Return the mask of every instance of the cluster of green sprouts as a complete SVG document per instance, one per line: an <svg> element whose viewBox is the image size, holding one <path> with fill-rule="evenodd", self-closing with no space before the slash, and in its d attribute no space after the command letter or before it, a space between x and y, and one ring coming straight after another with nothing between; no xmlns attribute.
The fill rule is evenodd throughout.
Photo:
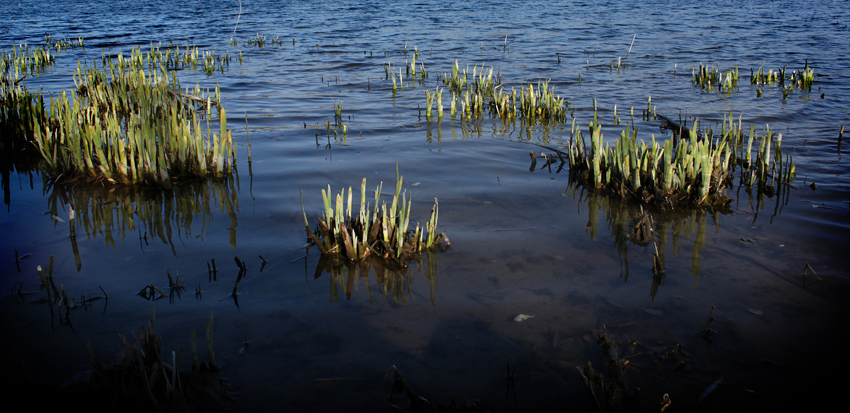
<svg viewBox="0 0 850 413"><path fill-rule="evenodd" d="M787 65L774 71L772 68L766 71L761 67L756 71L751 70L751 84L759 86L757 96L761 97L761 86L767 85L769 86L776 85L782 88L783 100L796 89L800 89L804 91L810 91L814 80L814 72L813 68L809 67L806 60L805 67L801 70L794 70L788 76L787 69Z"/></svg>
<svg viewBox="0 0 850 413"><path fill-rule="evenodd" d="M700 63L699 68L692 71L692 83L704 90L711 91L716 88L727 93L737 87L739 76L739 71L737 65L734 70L729 70L724 72L720 71L719 66L711 67Z"/></svg>
<svg viewBox="0 0 850 413"><path fill-rule="evenodd" d="M656 141L654 135L650 143L637 139L637 131L631 122L613 145L604 143L601 125L594 113L594 121L589 124L590 145L586 145L583 135L573 120L572 135L566 154L558 152L563 162L569 162L571 176L587 187L616 194L623 198L669 206L687 203L703 206L723 206L732 200L724 195L725 188L731 185L736 166L741 167L740 182L749 189L756 186L763 192L772 193L776 186L788 183L794 176L794 167L791 157L781 152L781 134L772 134L767 126L760 135L752 125L746 137L740 120L736 123L732 115L725 117L722 129L718 136L709 128L701 134L696 131L696 122L690 131L680 124L680 134L662 143Z"/></svg>
<svg viewBox="0 0 850 413"><path fill-rule="evenodd" d="M176 177L223 177L231 172L235 164L235 152L230 131L227 130L225 110L221 107L219 93L202 95L199 87L192 93L182 93L173 71L171 81L165 68L181 60L178 48L164 52L153 46L146 55L136 48L128 60L121 55L114 59L104 59L105 70L83 68L80 64L73 75L77 90L71 93L64 92L48 99L39 92L31 93L14 78L10 67L2 73L0 84L0 123L16 137L22 137L35 146L43 159L43 168L55 178L135 184L139 183L169 186ZM211 133L210 123L212 105L218 106L220 134ZM202 107L207 111L205 127L201 123ZM187 51L183 58L194 54Z"/></svg>
<svg viewBox="0 0 850 413"><path fill-rule="evenodd" d="M538 82L536 86L531 83L519 86L519 90L512 88L510 93L504 90L501 83L501 74L494 75L492 66L488 72L483 64L480 69L475 65L470 72L469 68L461 70L456 60L451 72L443 75L443 84L451 91L450 114L452 118L459 114L461 120L468 121L482 118L486 113L505 122L511 122L519 118L523 119L528 123L565 122L570 113L568 101L554 94L554 88L549 86L548 80ZM430 113L432 95L426 91L426 114ZM438 96L438 109L443 104ZM438 117L442 117L438 110Z"/></svg>
<svg viewBox="0 0 850 413"><path fill-rule="evenodd" d="M344 190L334 198L329 185L327 191L323 190L324 212L315 231L311 231L306 214L302 208L307 235L323 254L343 257L349 261L359 261L369 258L383 260L395 267L405 267L405 262L416 257L424 251L440 245L444 239L448 245L448 240L445 234L437 233L438 205L436 199L428 222L422 227L417 223L415 230L411 228L409 218L412 200L408 198L407 191L402 192L402 179L396 166L396 189L391 203L384 202L379 206L382 184L378 185L375 191L374 205L366 202L366 181L364 177L361 185L359 213L354 214L352 208L354 194L351 188Z"/></svg>
<svg viewBox="0 0 850 413"><path fill-rule="evenodd" d="M124 58L122 54L117 55L120 67L128 67L134 69L144 69L164 71L169 70L178 70L187 68L196 69L202 67L207 75L211 75L217 70L223 73L225 68L229 66L232 59L227 51L223 55L216 53L214 49L202 51L196 46L186 46L185 49L170 44L164 48L161 43L155 44L151 42L149 50L144 51L140 46L131 50L129 58ZM103 66L107 67L112 59L102 54L101 61Z"/></svg>
<svg viewBox="0 0 850 413"><path fill-rule="evenodd" d="M0 72L4 77L4 83L10 79L19 79L22 76L35 74L45 69L55 62L55 53L61 53L64 49L82 47L84 43L82 36L76 40L53 40L48 33L45 37L45 44L39 47L30 48L29 44L23 44L13 47L10 52L0 52ZM9 79L5 79L7 75Z"/></svg>

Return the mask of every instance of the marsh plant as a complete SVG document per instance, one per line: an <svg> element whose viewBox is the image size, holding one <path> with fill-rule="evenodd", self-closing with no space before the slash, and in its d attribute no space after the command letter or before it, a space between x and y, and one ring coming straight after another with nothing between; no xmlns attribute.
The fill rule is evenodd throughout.
<svg viewBox="0 0 850 413"><path fill-rule="evenodd" d="M725 195L725 189L731 186L738 168L740 184L749 189L757 187L759 191L771 195L780 187L789 183L795 175L795 168L790 156L781 151L782 133L772 133L768 125L759 133L752 124L747 135L739 118L737 123L732 114L726 115L719 135L710 128L697 133L696 121L692 129L664 118L674 131L674 136L662 143L655 140L655 136L648 142L638 139L633 123L629 123L614 143L604 143L602 128L594 111L594 120L588 124L589 146L574 119L570 141L565 151L558 150L557 155L563 163L569 163L571 179L595 191L606 192L622 198L669 208L685 204L707 207L724 207L733 200Z"/></svg>
<svg viewBox="0 0 850 413"><path fill-rule="evenodd" d="M814 79L814 70L808 66L808 62L806 61L804 68L798 71L796 69L789 74L787 72L787 65L775 71L769 69L766 73L761 66L756 73L751 68L751 83L758 86L757 93L757 97L762 97L762 86L777 86L782 90L783 101L793 92L798 89L803 91L810 92Z"/></svg>
<svg viewBox="0 0 850 413"><path fill-rule="evenodd" d="M458 113L461 120L467 121L482 118L485 113L505 123L511 123L519 119L529 125L555 123L565 123L570 112L569 102L558 96L548 80L544 80L519 86L519 90L512 88L508 93L502 85L501 73L494 74L492 66L488 69L482 64L479 71L478 65L461 70L456 60L450 73L443 73L443 83L451 93L450 104L450 114L453 119ZM426 94L426 109L431 107L429 94Z"/></svg>
<svg viewBox="0 0 850 413"><path fill-rule="evenodd" d="M150 51L144 54L140 48L134 49L126 60L120 53L115 59L102 57L103 69L85 67L79 63L73 77L77 90L48 97L40 92L30 92L20 82L24 74L42 69L53 60L47 47L30 52L25 46L4 55L0 84L0 122L4 131L3 146L22 151L34 145L43 159L42 168L55 179L170 186L173 181L196 177L222 178L231 173L235 165L235 149L218 92L202 94L199 88L183 94L175 73L169 70L180 66L202 64L209 66L222 63L213 52L200 55L195 47L181 54L179 48L163 50L152 44ZM219 133L213 133L210 124L213 105L217 109Z"/></svg>
<svg viewBox="0 0 850 413"><path fill-rule="evenodd" d="M169 188L173 179L181 179L194 176L222 178L231 173L235 163L235 152L231 132L227 129L225 108L218 107L220 134L211 133L209 126L203 127L194 103L199 101L208 108L219 99L208 95L204 98L176 92L180 87L175 75L170 83L167 72L136 70L126 70L119 55L118 64L113 64L105 71L78 69L75 81L80 92L69 97L65 92L57 98L51 97L49 108L43 112L42 98L35 105L36 115L32 118L34 139L45 161L45 168L50 175L122 183L159 184Z"/></svg>
<svg viewBox="0 0 850 413"><path fill-rule="evenodd" d="M429 221L422 227L417 223L415 229L411 228L409 218L412 202L406 191L402 191L403 178L398 175L398 169L396 165L396 189L390 204L380 202L382 183L378 185L375 191L374 205L366 202L366 182L365 177L361 184L359 213L353 213L352 206L354 193L350 187L334 197L329 185L327 191L322 190L324 212L314 231L310 231L310 225L304 212L305 229L309 240L318 247L322 254L339 261L361 261L367 258L378 262L382 267L403 268L409 260L417 257L423 252L439 246L444 240L448 245L448 238L443 234L437 232L438 210L437 199L432 207Z"/></svg>
<svg viewBox="0 0 850 413"><path fill-rule="evenodd" d="M692 74L692 82L695 86L699 86L702 90L711 91L716 89L725 92L731 91L737 87L739 76L739 71L737 65L733 70L721 71L718 66L712 67L700 63L698 69L693 69Z"/></svg>
<svg viewBox="0 0 850 413"><path fill-rule="evenodd" d="M208 361L201 362L198 355L196 333L191 331L192 362L191 369L181 370L179 364L187 358L182 350L165 353L155 327L155 307L151 312L147 326L141 327L132 342L122 336L123 350L114 364L104 365L91 354L92 366L90 381L62 390L72 397L74 390L102 401L101 407L110 406L116 408L132 405L143 410L160 411L224 411L226 406L226 391L219 375L212 346L213 319L212 313L206 327Z"/></svg>
<svg viewBox="0 0 850 413"><path fill-rule="evenodd" d="M814 80L814 69L808 66L807 60L802 70L794 70L789 74L787 72L787 65L776 70L770 69L766 71L761 66L757 71L751 70L751 83L758 86L767 85L778 85L784 87L788 86L801 89L806 91L810 91Z"/></svg>

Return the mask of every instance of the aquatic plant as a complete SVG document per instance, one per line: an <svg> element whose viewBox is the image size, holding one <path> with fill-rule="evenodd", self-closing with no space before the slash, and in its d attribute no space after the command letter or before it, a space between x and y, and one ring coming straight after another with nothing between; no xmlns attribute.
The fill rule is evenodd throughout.
<svg viewBox="0 0 850 413"><path fill-rule="evenodd" d="M571 139L566 151L556 152L563 163L569 163L571 178L594 190L614 194L622 198L669 207L684 204L713 207L726 205L732 200L723 193L732 183L736 166L740 166L740 183L748 188L758 185L759 191L772 194L776 187L788 183L794 176L794 166L790 155L784 155L781 150L782 135L771 133L768 125L759 136L751 124L748 140L746 139L740 120L736 123L732 115L725 117L720 135L716 136L710 128L698 134L696 124L691 130L660 115L671 128L680 132L663 143L655 141L654 134L650 143L637 140L637 131L631 122L612 145L604 143L601 125L594 112L594 121L589 123L590 143L586 145L582 132L576 129L574 118ZM753 153L753 145L757 140L758 144Z"/></svg>
<svg viewBox="0 0 850 413"><path fill-rule="evenodd" d="M737 65L734 70L730 70L723 72L720 71L719 66L712 68L706 65L700 63L699 68L692 71L692 83L704 90L711 91L717 88L722 91L728 92L737 87L737 83L739 78L739 71Z"/></svg>
<svg viewBox="0 0 850 413"><path fill-rule="evenodd" d="M170 186L172 179L182 179L194 176L209 176L221 178L230 173L236 161L231 132L227 130L225 109L219 105L220 134L215 134L202 127L195 105L208 109L220 100L219 95L202 97L198 89L194 95L181 93L175 75L170 83L166 72L135 70L126 67L119 54L118 64L111 63L105 71L78 68L74 78L79 95L63 93L57 98L51 97L49 109L45 110L42 96L35 96L28 104L36 115L30 118L34 141L45 161L45 170L55 177L101 180L116 183L140 183Z"/></svg>
<svg viewBox="0 0 850 413"><path fill-rule="evenodd" d="M206 326L209 346L209 363L200 363L198 359L195 331L191 332L193 361L191 370L181 372L178 366L178 356L176 351L164 354L161 343L155 328L155 308L152 308L148 323L139 329L137 338L130 342L122 336L123 349L116 363L108 365L101 364L92 353L92 375L89 383L76 385L84 387L90 386L89 392L96 394L108 404L129 403L159 411L192 410L198 408L204 410L219 410L225 407L225 392L214 359L211 340L212 326L212 313Z"/></svg>
<svg viewBox="0 0 850 413"><path fill-rule="evenodd" d="M103 70L84 68L80 62L73 76L76 87L75 93L64 92L46 102L45 96L38 92L30 92L20 82L26 74L42 70L54 60L48 46L31 50L25 45L0 57L0 128L4 129L3 148L22 152L34 146L43 159L42 168L56 179L71 180L93 180L117 183L140 183L170 186L173 179L208 176L221 178L230 173L235 164L235 153L230 132L226 127L226 113L220 102L220 92L202 94L197 86L193 92L182 93L175 73L168 74L169 69L202 64L207 75L228 65L231 57L216 55L214 50L199 54L198 49L187 47L183 54L179 47L164 49L151 42L150 50L144 53L140 47L133 49L126 60L121 53L115 58L102 57ZM211 108L214 104L218 109L220 134L210 133ZM54 42L52 47L62 50L68 42ZM200 122L205 108L207 121L204 129Z"/></svg>
<svg viewBox="0 0 850 413"><path fill-rule="evenodd" d="M353 190L349 187L347 195L345 189L334 198L330 187L322 192L324 212L315 230L311 232L305 211L304 216L305 227L308 238L322 253L336 260L360 261L368 258L382 260L383 266L400 268L405 266L405 262L416 257L424 251L436 247L444 240L448 243L448 238L443 234L437 232L438 210L438 203L436 199L428 222L422 228L417 222L416 229L410 229L409 218L412 201L402 189L403 178L398 175L398 168L396 165L396 190L389 207L386 202L379 206L382 183L376 187L374 205L366 203L366 182L365 177L361 184L359 214L352 215Z"/></svg>
<svg viewBox="0 0 850 413"><path fill-rule="evenodd" d="M569 113L569 105L566 100L555 94L554 87L549 87L549 80L538 81L536 86L532 83L520 86L518 90L512 88L510 94L504 90L500 73L494 74L492 66L487 72L483 64L480 69L475 65L470 72L468 67L462 71L455 60L450 73L443 73L443 82L452 94L450 115L454 117L459 112L462 120L470 120L482 117L485 111L503 122L511 122L519 118L529 123L565 122ZM426 102L426 111L430 106L430 102ZM426 91L426 99L431 94ZM456 105L460 102L459 111Z"/></svg>
<svg viewBox="0 0 850 413"><path fill-rule="evenodd" d="M549 86L549 80L538 82L536 91L533 84L521 87L519 96L514 89L511 94L503 93L501 87L497 90L489 104L490 113L505 121L509 121L515 119L519 116L531 123L565 122L569 113L569 105L567 101L554 93L554 88Z"/></svg>
<svg viewBox="0 0 850 413"><path fill-rule="evenodd" d="M751 68L751 84L759 86L756 97L762 97L762 91L761 86L767 85L770 86L778 86L782 90L783 101L796 89L800 89L804 91L810 92L814 79L814 69L808 66L808 62L806 61L804 68L798 71L796 70L792 71L790 75L787 74L787 65L779 69L775 72L771 69L765 72L762 66L755 72Z"/></svg>

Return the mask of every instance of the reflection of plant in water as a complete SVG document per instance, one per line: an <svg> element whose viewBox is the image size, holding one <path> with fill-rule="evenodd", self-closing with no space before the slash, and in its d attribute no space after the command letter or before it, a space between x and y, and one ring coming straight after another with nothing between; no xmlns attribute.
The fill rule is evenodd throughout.
<svg viewBox="0 0 850 413"><path fill-rule="evenodd" d="M52 329L55 330L54 322L58 320L60 325L67 327L76 335L70 316L72 310L82 309L86 311L92 308L94 302L103 299L104 303L103 313L105 314L109 297L105 290L99 284L98 287L104 295L100 296L82 293L78 297L73 294L69 294L61 281L58 288L54 275L54 256L50 257L49 265L43 268L40 264L36 268L40 284L39 291L23 291L23 283L19 281L14 284L9 296L16 303L22 305L26 303L41 304L46 304L49 308ZM41 291L46 292L46 297L40 296Z"/></svg>
<svg viewBox="0 0 850 413"><path fill-rule="evenodd" d="M99 233L103 236L107 245L115 246L115 234L123 243L129 232L137 231L142 242L147 243L148 239L159 238L162 242L171 246L174 253L173 232L176 228L178 238L191 238L193 224L200 218L200 233L206 231L212 219L212 209L217 205L219 210L227 213L230 218L230 245L236 247L236 214L238 210L238 200L233 179L216 182L209 180L200 182L175 185L170 189L147 187L116 186L105 188L98 186L82 185L78 186L56 185L48 188L48 209L55 216L70 216L64 210L67 204L73 212L72 233L77 228L83 230L90 239Z"/></svg>
<svg viewBox="0 0 850 413"><path fill-rule="evenodd" d="M393 298L398 302L407 303L408 298L412 298L412 277L409 266L401 267L387 267L382 260L374 259L366 259L359 262L341 262L324 254L320 259L316 269L314 278L318 279L324 271L330 275L330 302L338 303L340 293L345 295L349 301L353 293L358 287L361 280L369 297L370 304L373 300L372 289L369 275L370 271L374 273L377 291L386 299ZM425 252L427 256L426 276L429 281L431 302L436 304L435 288L438 275L438 251L429 250ZM415 259L417 266L418 272L422 273L422 258Z"/></svg>
<svg viewBox="0 0 850 413"><path fill-rule="evenodd" d="M701 252L705 245L706 218L711 216L717 228L720 213L727 214L728 210L713 210L691 209L686 212L672 212L654 213L639 206L597 194L580 195L580 201L586 201L588 206L588 221L586 230L595 241L598 233L599 210L603 213L620 258L621 274L627 282L629 276L628 259L628 251L629 243L654 250L653 272L654 276L652 296L664 279L665 255L666 245L670 242L674 256L679 254L681 237L689 238L694 233L690 274L699 277ZM574 196L578 189L574 186L572 189Z"/></svg>

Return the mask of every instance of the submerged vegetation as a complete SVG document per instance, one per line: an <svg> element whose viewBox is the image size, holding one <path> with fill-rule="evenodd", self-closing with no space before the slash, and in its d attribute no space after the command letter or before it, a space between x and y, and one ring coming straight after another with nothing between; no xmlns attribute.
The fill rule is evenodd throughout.
<svg viewBox="0 0 850 413"><path fill-rule="evenodd" d="M340 262L331 255L322 255L316 268L314 278L319 279L323 273L329 273L330 293L330 302L339 303L340 295L344 295L347 300L351 300L353 293L360 288L361 284L367 295L370 303L374 302L373 287L385 299L393 299L397 302L407 304L413 297L413 286L414 280L411 274L411 262L415 263L418 271L425 274L429 284L430 298L432 303L436 303L436 284L438 277L438 253L441 248L426 250L427 263L423 272L423 257L419 257L407 262L405 268L382 266L373 260ZM374 271L374 282L370 280L370 271Z"/></svg>
<svg viewBox="0 0 850 413"><path fill-rule="evenodd" d="M166 189L155 187L136 188L128 186L120 186L106 192L96 185L54 185L46 189L47 195L47 209L54 220L69 218L69 211L65 211L66 207L73 211L74 218L68 222L88 238L101 237L104 244L113 248L119 243L138 237L139 242L147 246L158 241L169 246L174 254L180 242L209 233L213 220L213 212L217 210L225 213L230 220L228 233L231 246L236 247L238 201L236 184L232 178L221 181L204 181L184 183Z"/></svg>

